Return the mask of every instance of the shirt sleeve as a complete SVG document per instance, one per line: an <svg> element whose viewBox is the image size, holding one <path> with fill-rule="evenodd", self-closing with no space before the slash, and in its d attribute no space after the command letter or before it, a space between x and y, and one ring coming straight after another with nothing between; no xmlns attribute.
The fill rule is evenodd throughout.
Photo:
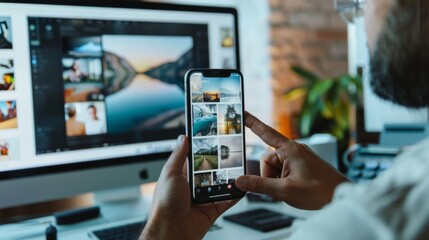
<svg viewBox="0 0 429 240"><path fill-rule="evenodd" d="M395 239L393 235L385 225L370 213L358 202L351 199L341 199L323 209L317 214L305 221L293 225L292 234L288 239L295 240L312 240L316 239L321 240L344 239L352 240L371 239L382 239L384 240Z"/></svg>

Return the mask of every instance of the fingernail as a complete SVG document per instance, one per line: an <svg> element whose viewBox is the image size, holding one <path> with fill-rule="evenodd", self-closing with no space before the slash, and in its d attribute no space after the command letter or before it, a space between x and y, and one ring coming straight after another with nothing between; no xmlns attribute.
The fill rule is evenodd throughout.
<svg viewBox="0 0 429 240"><path fill-rule="evenodd" d="M177 144L178 146L182 144L184 139L184 136L183 135L179 135L177 139Z"/></svg>

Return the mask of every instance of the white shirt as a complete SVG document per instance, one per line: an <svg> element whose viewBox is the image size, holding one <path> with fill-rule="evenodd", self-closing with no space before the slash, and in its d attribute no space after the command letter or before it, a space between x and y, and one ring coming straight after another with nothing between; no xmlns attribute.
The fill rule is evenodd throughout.
<svg viewBox="0 0 429 240"><path fill-rule="evenodd" d="M98 120L88 119L85 123L85 130L87 135L92 135L106 133L106 127L104 122L100 120Z"/></svg>
<svg viewBox="0 0 429 240"><path fill-rule="evenodd" d="M299 222L293 226L293 231L290 239L310 240L319 239L327 240L340 239L362 239L366 240L377 239L383 240L398 239L410 240L415 239L429 239L429 138L399 156L392 167L370 183L359 184L343 183L336 189L333 202L312 217L303 222Z"/></svg>

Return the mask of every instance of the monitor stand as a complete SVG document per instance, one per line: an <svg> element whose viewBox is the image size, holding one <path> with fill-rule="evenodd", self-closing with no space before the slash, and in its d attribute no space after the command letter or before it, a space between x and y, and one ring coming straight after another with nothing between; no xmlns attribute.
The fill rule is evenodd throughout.
<svg viewBox="0 0 429 240"><path fill-rule="evenodd" d="M146 184L144 187L139 186L127 187L115 189L112 189L94 192L93 201L93 206L99 206L102 214L103 218L109 221L113 221L124 220L134 218L146 218L150 210L151 206L152 194L154 183L150 184ZM142 195L142 189L149 188L149 191L146 190L144 191L147 195ZM145 192L150 192L148 194Z"/></svg>

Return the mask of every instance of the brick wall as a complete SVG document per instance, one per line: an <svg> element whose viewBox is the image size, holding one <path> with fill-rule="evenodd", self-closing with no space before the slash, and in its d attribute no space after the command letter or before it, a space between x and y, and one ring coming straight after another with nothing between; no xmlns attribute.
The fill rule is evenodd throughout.
<svg viewBox="0 0 429 240"><path fill-rule="evenodd" d="M323 76L332 76L348 72L347 53L347 28L345 23L335 11L332 0L268 0L270 5L271 13L270 17L271 33L270 53L272 58L272 69L274 100L274 114L273 119L277 128L286 135L293 138L298 137L297 127L292 124L297 117L303 100L297 100L291 103L286 103L280 96L289 89L300 84L301 80L290 71L290 64L297 64L316 72Z"/></svg>

